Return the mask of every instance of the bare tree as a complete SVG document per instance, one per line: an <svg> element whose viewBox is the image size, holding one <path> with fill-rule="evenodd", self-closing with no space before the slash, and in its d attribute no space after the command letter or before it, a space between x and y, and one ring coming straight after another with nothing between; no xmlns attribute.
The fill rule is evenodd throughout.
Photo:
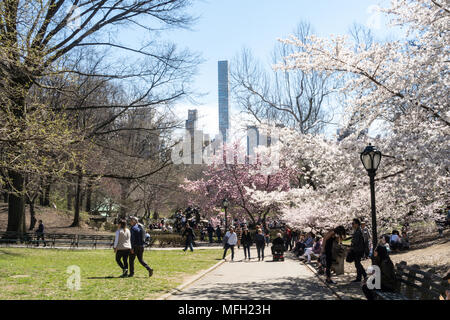
<svg viewBox="0 0 450 320"><path fill-rule="evenodd" d="M117 113L90 132L90 137L104 129L107 125L125 113L128 108L147 106L173 102L187 94L182 78L195 63L187 51L177 54L174 45L166 45L155 42L157 32L165 28L188 27L194 19L183 10L190 5L190 0L41 0L5 0L0 2L0 117L6 128L5 132L10 134L3 141L4 152L14 159L23 159L24 147L18 141L27 141L29 148L37 136L30 136L30 124L29 120L31 112L40 111L41 118L34 117L33 125L37 132L48 130L45 117L52 111L62 111L60 106L36 105L30 101L30 94L41 92L35 88L59 91L60 87L51 85L47 82L49 76L62 76L66 79L77 81L78 77L84 75L79 63L75 63L79 53L89 48L95 49L106 48L122 51L129 56L145 57L120 67L104 64L89 75L105 79L125 80L140 82L141 89L137 98L132 101L125 99L125 106L115 106ZM16 162L13 167L9 158L1 163L8 171L8 182L12 190L9 197L8 224L8 231L24 231L24 173L29 169L25 160L20 164ZM114 33L130 25L145 31L151 39L137 49L115 41ZM45 145L50 149L59 141L62 150L71 141L55 139ZM112 105L85 105L72 107L75 111L80 108L103 109ZM76 185L81 185L83 168L76 165L71 170L80 180ZM61 118L59 123L68 124ZM67 132L61 125L61 132ZM55 121L54 130L58 125Z"/></svg>
<svg viewBox="0 0 450 320"><path fill-rule="evenodd" d="M322 131L325 125L332 120L332 116L325 107L327 102L333 92L331 76L319 72L305 73L299 70L290 72L286 71L268 70L261 63L257 61L248 49L243 49L240 55L233 60L231 74L232 90L236 100L244 112L248 113L258 122L266 122L280 124L293 128L303 133L318 133ZM284 57L295 52L298 48L280 43L275 46L272 56L272 63L285 63ZM312 27L307 23L301 22L293 34L298 38L304 40L312 34Z"/></svg>

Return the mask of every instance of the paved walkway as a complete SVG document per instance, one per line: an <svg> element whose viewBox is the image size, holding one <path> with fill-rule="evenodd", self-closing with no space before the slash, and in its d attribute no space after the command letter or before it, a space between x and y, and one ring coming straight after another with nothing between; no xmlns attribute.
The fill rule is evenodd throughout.
<svg viewBox="0 0 450 320"><path fill-rule="evenodd" d="M244 261L244 254L242 249L236 250L234 262L228 261L204 276L181 291L167 298L173 300L186 300L231 299L242 300L246 299L253 300L261 299L300 300L310 300L337 299L336 295L318 279L314 273L296 259L291 259L287 253L284 262L273 262L270 248L265 248L266 260L260 262L254 258L250 261ZM256 249L251 248L251 257L257 257Z"/></svg>

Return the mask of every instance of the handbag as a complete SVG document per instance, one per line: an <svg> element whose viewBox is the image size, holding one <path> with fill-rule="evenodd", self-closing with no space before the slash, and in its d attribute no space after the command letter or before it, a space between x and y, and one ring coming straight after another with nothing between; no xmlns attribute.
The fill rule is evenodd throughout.
<svg viewBox="0 0 450 320"><path fill-rule="evenodd" d="M223 246L225 247L226 246L228 242L229 236L225 235L223 238Z"/></svg>
<svg viewBox="0 0 450 320"><path fill-rule="evenodd" d="M354 249L350 249L348 253L347 254L346 258L346 262L351 263L355 261L355 254L353 250Z"/></svg>

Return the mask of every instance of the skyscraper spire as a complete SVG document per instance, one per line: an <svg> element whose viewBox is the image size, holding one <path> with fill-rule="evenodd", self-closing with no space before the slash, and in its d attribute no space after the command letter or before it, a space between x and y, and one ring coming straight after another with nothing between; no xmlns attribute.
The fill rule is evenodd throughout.
<svg viewBox="0 0 450 320"><path fill-rule="evenodd" d="M223 138L223 142L225 143L227 142L229 126L229 99L228 76L228 61L218 61L218 93L219 115L219 131Z"/></svg>

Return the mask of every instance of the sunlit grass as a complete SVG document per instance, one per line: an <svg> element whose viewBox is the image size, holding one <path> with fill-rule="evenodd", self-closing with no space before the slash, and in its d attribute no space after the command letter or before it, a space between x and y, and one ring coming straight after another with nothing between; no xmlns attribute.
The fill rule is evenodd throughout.
<svg viewBox="0 0 450 320"><path fill-rule="evenodd" d="M122 270L116 265L113 250L83 250L77 251L46 249L0 248L0 299L101 299L114 300L155 298L181 284L185 278L214 265L221 257L222 250L197 250L185 253L181 250L169 251L145 251L144 259L155 271L150 279L146 270L135 259L135 278L118 278ZM72 290L67 287L67 281L70 276L67 272L67 268L72 265L79 266L81 271L81 290Z"/></svg>

